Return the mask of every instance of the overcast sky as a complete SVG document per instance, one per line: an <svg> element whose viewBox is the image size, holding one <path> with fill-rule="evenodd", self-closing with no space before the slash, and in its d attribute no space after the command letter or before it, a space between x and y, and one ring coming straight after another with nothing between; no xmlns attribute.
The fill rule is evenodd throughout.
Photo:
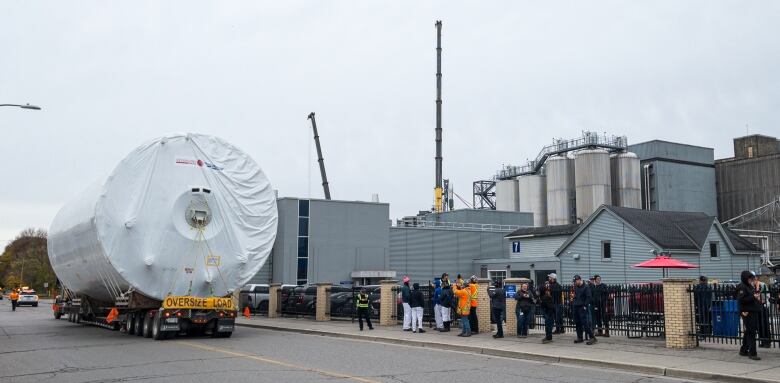
<svg viewBox="0 0 780 383"><path fill-rule="evenodd" d="M628 136L629 143L660 139L713 147L717 158L732 156L732 138L749 132L780 135L780 1L593 1L551 2L292 1L185 1L7 1L0 3L0 103L33 103L43 107L42 112L0 107L0 244L26 227L47 227L58 209L96 179L109 172L130 150L149 139L175 130L218 135L247 151L264 169L280 196L321 198L322 194L307 114L316 111L333 199L370 200L372 192L390 204L393 219L431 207L434 183L435 69L435 19L443 20L443 98L444 174L463 198L471 201L471 182L490 177L504 163L524 163L555 137L578 137L583 129Z"/></svg>

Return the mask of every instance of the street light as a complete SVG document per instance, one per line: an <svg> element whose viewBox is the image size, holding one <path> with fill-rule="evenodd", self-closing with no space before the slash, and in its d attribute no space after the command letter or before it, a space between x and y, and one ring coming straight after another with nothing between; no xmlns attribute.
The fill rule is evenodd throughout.
<svg viewBox="0 0 780 383"><path fill-rule="evenodd" d="M6 106L9 107L17 107L25 109L37 110L41 110L41 107L34 105L30 105L29 103L24 105L16 104L0 104L0 107Z"/></svg>

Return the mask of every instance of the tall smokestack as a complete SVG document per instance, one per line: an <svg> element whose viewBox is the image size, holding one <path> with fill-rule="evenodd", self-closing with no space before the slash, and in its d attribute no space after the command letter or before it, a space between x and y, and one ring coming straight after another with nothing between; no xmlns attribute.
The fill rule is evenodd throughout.
<svg viewBox="0 0 780 383"><path fill-rule="evenodd" d="M436 78L437 82L436 111L436 137L435 178L435 209L438 213L443 210L442 201L442 129L441 125L442 117L442 110L441 87L442 82L441 63L441 35L442 23L439 19L435 24L437 31L437 69Z"/></svg>

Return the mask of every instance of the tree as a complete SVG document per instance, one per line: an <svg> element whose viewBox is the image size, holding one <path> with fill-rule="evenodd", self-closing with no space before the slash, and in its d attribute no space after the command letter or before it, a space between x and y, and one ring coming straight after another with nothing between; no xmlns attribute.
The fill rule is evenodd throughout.
<svg viewBox="0 0 780 383"><path fill-rule="evenodd" d="M6 246L0 258L0 284L4 283L6 288L13 288L27 286L41 292L45 291L44 283L48 283L51 288L56 284L56 277L48 259L47 248L47 234L45 230L28 228L24 230L12 241Z"/></svg>

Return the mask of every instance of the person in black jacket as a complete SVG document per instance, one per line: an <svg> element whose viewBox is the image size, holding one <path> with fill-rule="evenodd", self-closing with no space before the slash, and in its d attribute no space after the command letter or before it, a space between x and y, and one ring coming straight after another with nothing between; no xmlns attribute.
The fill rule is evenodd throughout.
<svg viewBox="0 0 780 383"><path fill-rule="evenodd" d="M515 312L517 319L517 336L521 338L526 338L528 334L529 323L532 323L533 319L531 311L534 305L534 295L533 291L529 290L529 286L527 283L523 283L519 291L515 294L516 306Z"/></svg>
<svg viewBox="0 0 780 383"><path fill-rule="evenodd" d="M713 291L711 287L709 286L707 277L703 275L699 277L699 283L693 287L694 303L694 307L697 320L699 327L699 333L705 335L710 335L712 332L712 311Z"/></svg>
<svg viewBox="0 0 780 383"><path fill-rule="evenodd" d="M739 354L743 356L749 356L750 359L757 360L761 359L757 356L756 343L756 335L758 324L758 319L762 309L760 301L760 293L757 287L756 278L751 272L746 270L741 273L741 282L737 287L736 296L739 306L740 315L743 319L744 331L742 343Z"/></svg>
<svg viewBox="0 0 780 383"><path fill-rule="evenodd" d="M412 333L426 333L423 329L423 317L425 301L424 296L421 290L420 291L419 283L414 283L412 290L410 293L409 304L411 308L412 320Z"/></svg>
<svg viewBox="0 0 780 383"><path fill-rule="evenodd" d="M503 328L502 324L503 320L503 314L505 309L506 299L505 293L501 279L495 282L495 287L493 291L487 290L491 301L491 306L497 327L497 334L493 335L493 338L503 338Z"/></svg>
<svg viewBox="0 0 780 383"><path fill-rule="evenodd" d="M544 314L545 332L545 337L542 341L542 343L548 343L552 342L552 338L555 315L556 315L556 305L553 303L551 282L547 281L539 286L540 308Z"/></svg>
<svg viewBox="0 0 780 383"><path fill-rule="evenodd" d="M548 275L548 279L550 290L550 294L555 312L554 318L555 322L555 329L554 333L559 334L564 334L563 317L563 288L557 281L557 274L552 273Z"/></svg>
<svg viewBox="0 0 780 383"><path fill-rule="evenodd" d="M573 343L581 343L584 341L583 336L583 331L588 337L587 345L597 344L597 340L593 335L592 329L588 320L588 307L591 301L591 292L589 286L585 284L579 275L575 275L573 280L574 284L574 297L572 303L572 309L576 327L577 338Z"/></svg>
<svg viewBox="0 0 780 383"><path fill-rule="evenodd" d="M607 311L607 303L609 298L609 294L607 290L606 285L602 284L602 278L598 275L594 275L594 283L592 287L592 302L594 313L594 323L597 331L596 336L600 336L609 337L609 319Z"/></svg>
<svg viewBox="0 0 780 383"><path fill-rule="evenodd" d="M454 300L453 294L450 283L448 278L442 278L442 288L440 296L440 300L442 316L443 323L444 327L440 332L449 332L450 330L452 319L451 312L451 308Z"/></svg>

